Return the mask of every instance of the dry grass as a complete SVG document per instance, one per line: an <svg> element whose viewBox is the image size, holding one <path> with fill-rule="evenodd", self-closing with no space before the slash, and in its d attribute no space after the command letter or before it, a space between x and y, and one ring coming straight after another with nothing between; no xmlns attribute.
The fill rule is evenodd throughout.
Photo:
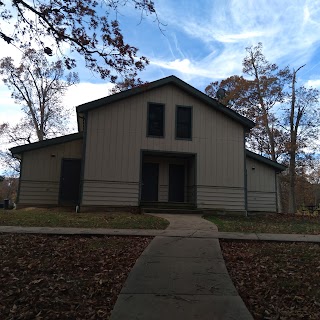
<svg viewBox="0 0 320 320"><path fill-rule="evenodd" d="M217 225L219 231L228 232L262 233L271 233L278 234L276 233L293 234L320 234L320 217L291 215L277 214L267 214L269 215L243 216L216 216L218 215L207 216L206 219Z"/></svg>
<svg viewBox="0 0 320 320"><path fill-rule="evenodd" d="M106 213L102 212L86 213L79 213L62 211L61 209L44 209L28 208L30 209L12 210L4 210L0 211L0 225L5 226L18 226L41 227L68 227L91 228L131 229L164 229L169 225L168 221L162 218L144 214L135 214L123 212Z"/></svg>

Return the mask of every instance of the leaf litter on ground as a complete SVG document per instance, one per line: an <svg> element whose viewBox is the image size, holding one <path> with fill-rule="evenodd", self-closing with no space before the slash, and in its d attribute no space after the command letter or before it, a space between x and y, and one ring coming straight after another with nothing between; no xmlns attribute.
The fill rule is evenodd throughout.
<svg viewBox="0 0 320 320"><path fill-rule="evenodd" d="M99 237L32 235L10 234L0 234L0 319L22 319L108 319L122 287L131 269L139 256L150 242L152 238L142 237L111 237L107 236Z"/></svg>
<svg viewBox="0 0 320 320"><path fill-rule="evenodd" d="M249 241L245 242L237 241L220 241L228 271L240 295L255 319L320 319L320 245L311 243L289 243L261 242Z"/></svg>

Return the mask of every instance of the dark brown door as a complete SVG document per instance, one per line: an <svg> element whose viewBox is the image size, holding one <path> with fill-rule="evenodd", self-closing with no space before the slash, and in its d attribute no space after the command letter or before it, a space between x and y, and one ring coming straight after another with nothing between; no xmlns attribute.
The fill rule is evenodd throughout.
<svg viewBox="0 0 320 320"><path fill-rule="evenodd" d="M73 204L77 204L79 201L80 179L81 171L81 159L63 159L62 162L61 176L60 189L60 202Z"/></svg>
<svg viewBox="0 0 320 320"><path fill-rule="evenodd" d="M169 167L169 202L184 202L184 197L185 177L185 167L184 165L174 164L170 164Z"/></svg>
<svg viewBox="0 0 320 320"><path fill-rule="evenodd" d="M142 182L141 197L141 201L145 201L152 202L158 201L158 191L159 169L159 164L155 163L143 163L142 168Z"/></svg>

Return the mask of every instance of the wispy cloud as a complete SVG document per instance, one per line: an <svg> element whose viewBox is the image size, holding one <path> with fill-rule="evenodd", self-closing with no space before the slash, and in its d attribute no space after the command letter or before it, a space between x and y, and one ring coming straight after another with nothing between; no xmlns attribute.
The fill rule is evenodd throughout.
<svg viewBox="0 0 320 320"><path fill-rule="evenodd" d="M240 40L252 39L257 38L263 37L265 34L265 32L260 31L257 31L253 32L246 32L235 34L222 34L221 36L217 35L215 39L223 43L237 42Z"/></svg>
<svg viewBox="0 0 320 320"><path fill-rule="evenodd" d="M160 11L168 23L168 29L175 29L177 34L182 33L189 36L189 41L201 41L203 47L198 50L206 51L207 55L202 60L196 59L190 55L180 60L160 60L155 57L153 62L157 65L182 72L204 76L210 75L215 78L241 72L241 63L244 56L246 47L262 42L264 46L264 52L268 60L275 62L283 66L290 64L293 68L307 63L312 59L319 45L320 35L320 1L316 0L297 1L243 1L235 0L222 2L218 0L214 1L186 2L177 1L173 6L170 1L164 1L160 3ZM219 54L211 54L218 48ZM306 71L312 66L307 66Z"/></svg>
<svg viewBox="0 0 320 320"><path fill-rule="evenodd" d="M223 79L234 73L238 73L241 72L241 64L235 63L234 60L234 54L231 52L225 56L221 57L211 58L213 55L209 55L203 59L198 61L194 60L194 62L187 58L183 59L167 60L151 60L151 65L157 66L174 71L187 75L192 78L195 77L204 77L211 80L214 79Z"/></svg>

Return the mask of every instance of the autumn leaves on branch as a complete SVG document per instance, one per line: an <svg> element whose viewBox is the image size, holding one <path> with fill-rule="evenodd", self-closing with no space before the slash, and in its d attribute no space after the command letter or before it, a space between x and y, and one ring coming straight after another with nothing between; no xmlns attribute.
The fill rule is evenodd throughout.
<svg viewBox="0 0 320 320"><path fill-rule="evenodd" d="M86 67L101 77L112 82L123 81L135 79L139 71L143 70L148 63L147 57L137 55L139 49L125 42L118 17L122 8L127 7L137 11L141 19L150 14L160 25L153 1L147 0L105 0L101 1L91 0L61 0L49 1L37 0L33 2L18 0L4 2L0 1L0 18L3 22L14 23L14 31L9 34L0 28L0 37L9 44L13 44L23 50L30 47L39 46L47 55L60 55L66 68L70 69L76 66L77 60L74 53L80 54L84 60Z"/></svg>

